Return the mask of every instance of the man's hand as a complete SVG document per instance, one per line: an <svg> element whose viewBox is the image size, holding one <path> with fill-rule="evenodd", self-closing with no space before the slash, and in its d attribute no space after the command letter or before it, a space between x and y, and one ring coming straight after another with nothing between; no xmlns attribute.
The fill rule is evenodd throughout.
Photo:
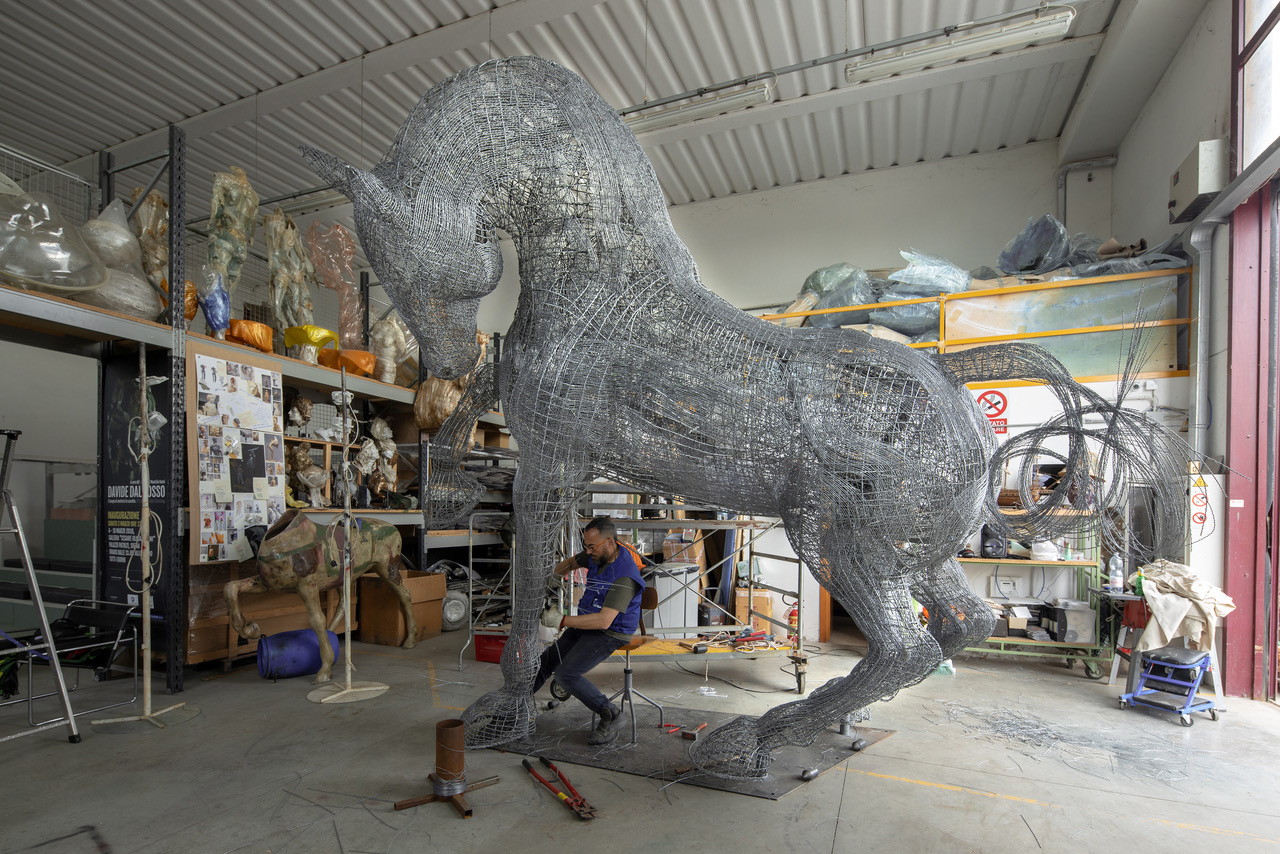
<svg viewBox="0 0 1280 854"><path fill-rule="evenodd" d="M558 606L551 606L544 610L541 617L541 624L546 627L553 630L561 628L560 627L563 614Z"/></svg>

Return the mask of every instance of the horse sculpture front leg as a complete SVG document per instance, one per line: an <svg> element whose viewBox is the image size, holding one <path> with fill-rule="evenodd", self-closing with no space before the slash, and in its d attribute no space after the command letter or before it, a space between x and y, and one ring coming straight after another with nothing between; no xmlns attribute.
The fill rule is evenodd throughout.
<svg viewBox="0 0 1280 854"><path fill-rule="evenodd" d="M462 717L466 727L465 743L468 748L490 747L521 739L532 732L536 711L531 688L538 670L542 647L538 631L548 575L555 563L555 545L569 499L567 487L549 490L528 486L538 481L537 464L522 462L514 483L513 498L518 523L513 553L512 614L511 631L500 662L504 680L503 687L484 695L465 710Z"/></svg>

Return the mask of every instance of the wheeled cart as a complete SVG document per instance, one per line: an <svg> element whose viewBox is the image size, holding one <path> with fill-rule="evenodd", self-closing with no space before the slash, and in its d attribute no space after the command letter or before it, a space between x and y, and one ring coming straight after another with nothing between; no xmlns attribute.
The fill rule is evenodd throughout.
<svg viewBox="0 0 1280 854"><path fill-rule="evenodd" d="M1213 720L1217 720L1218 712L1214 699L1198 697L1197 692L1204 677L1210 668L1210 656L1208 651L1168 646L1142 652L1142 668L1135 690L1120 696L1120 708L1140 706L1178 713L1181 725L1189 727L1194 723L1190 713L1207 711Z"/></svg>

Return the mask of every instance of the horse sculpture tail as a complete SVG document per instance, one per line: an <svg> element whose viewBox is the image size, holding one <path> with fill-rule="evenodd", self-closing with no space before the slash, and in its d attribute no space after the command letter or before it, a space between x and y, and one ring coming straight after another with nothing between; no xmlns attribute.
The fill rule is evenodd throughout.
<svg viewBox="0 0 1280 854"><path fill-rule="evenodd" d="M987 513L998 534L1017 540L1051 540L1096 523L1103 545L1112 553L1127 554L1140 563L1159 557L1178 557L1188 535L1188 506L1184 499L1185 479L1197 454L1176 434L1139 411L1122 406L1138 361L1135 353L1122 375L1119 398L1114 402L1074 380L1058 360L1038 346L1010 342L939 355L939 364L959 383L1017 380L1037 382L1049 387L1063 407L1062 414L1033 429L1010 438L993 453L988 468ZM1137 497L1133 489L1143 488L1154 525L1151 543L1126 536L1125 507ZM1060 462L1064 467L1056 488L1039 502L1032 492L1041 463ZM1023 513L1002 514L997 503L1006 472L1015 473Z"/></svg>

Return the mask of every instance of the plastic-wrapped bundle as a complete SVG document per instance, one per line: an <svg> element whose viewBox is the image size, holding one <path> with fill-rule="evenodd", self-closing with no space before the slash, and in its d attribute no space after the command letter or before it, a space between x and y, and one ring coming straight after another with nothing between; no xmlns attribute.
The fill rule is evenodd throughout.
<svg viewBox="0 0 1280 854"><path fill-rule="evenodd" d="M137 239L128 225L123 201L117 198L109 204L98 217L86 223L81 230L87 245L108 268L108 277L99 288L76 295L77 301L150 320L155 319L163 309L165 299L151 285L143 271L141 250Z"/></svg>
<svg viewBox="0 0 1280 854"><path fill-rule="evenodd" d="M952 294L964 291L968 288L970 277L968 273L940 257L912 250L904 250L899 253L908 262L908 266L889 275L891 290L882 297L882 301L930 297L945 293Z"/></svg>
<svg viewBox="0 0 1280 854"><path fill-rule="evenodd" d="M864 271L846 262L841 262L834 265L817 269L807 277L801 288L801 294L812 293L821 299L839 288L847 286L853 278L866 275Z"/></svg>
<svg viewBox="0 0 1280 854"><path fill-rule="evenodd" d="M836 270L844 277L838 281L832 275L828 280L833 284L815 307L819 309L870 304L877 301L881 289L876 286L876 280L871 279L865 271L847 264L842 264L820 270L810 276L810 281L819 273ZM807 320L809 326L830 328L867 322L870 314L870 308L861 310L809 316Z"/></svg>
<svg viewBox="0 0 1280 854"><path fill-rule="evenodd" d="M936 302L894 306L875 309L869 312L870 323L878 324L910 337L925 334L932 330L935 340L939 325L940 307ZM918 298L914 295L898 295L893 290L884 295L883 301Z"/></svg>
<svg viewBox="0 0 1280 854"><path fill-rule="evenodd" d="M9 282L25 288L67 296L96 288L107 278L106 268L86 244L79 229L60 214L49 199L42 194L0 194L0 274Z"/></svg>
<svg viewBox="0 0 1280 854"><path fill-rule="evenodd" d="M1051 215L1046 214L1038 219L1029 219L1027 225L1005 248L998 258L997 266L1006 273L1014 275L1038 275L1062 267L1066 262L1071 250L1070 239L1064 226Z"/></svg>
<svg viewBox="0 0 1280 854"><path fill-rule="evenodd" d="M340 348L346 350L359 350L365 347L363 336L364 312L352 268L356 247L354 239L348 230L340 224L325 225L314 221L306 229L305 240L318 284L337 293L339 300L339 320L337 329Z"/></svg>

